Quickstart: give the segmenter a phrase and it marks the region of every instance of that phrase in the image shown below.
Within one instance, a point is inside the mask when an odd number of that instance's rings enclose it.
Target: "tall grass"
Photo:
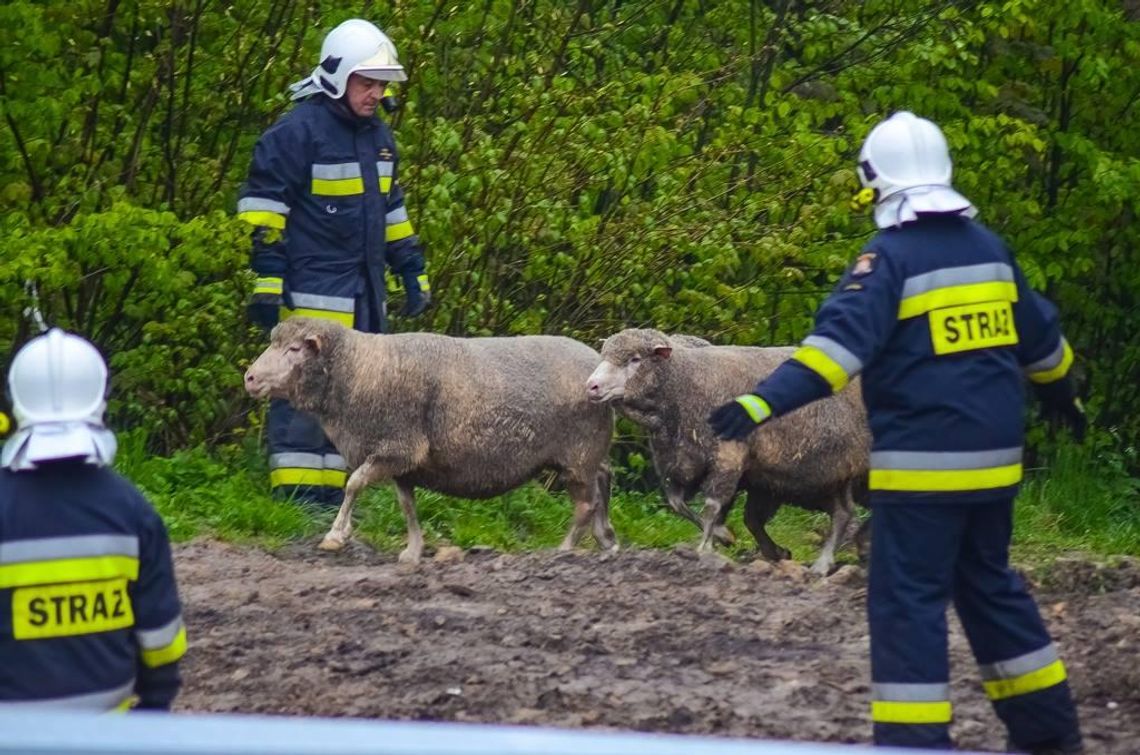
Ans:
[[[163,516],[175,541],[205,535],[272,546],[308,538],[316,542],[331,522],[336,511],[272,499],[268,493],[268,475],[263,456],[254,443],[214,450],[194,449],[167,458],[147,457],[139,437],[124,435],[116,467],[141,488]],[[1128,476],[1115,456],[1084,447],[1068,445],[1055,448],[1041,468],[1029,472],[1016,511],[1014,558],[1022,563],[1045,563],[1061,552],[1140,555],[1140,481]],[[500,497],[486,500],[461,500],[424,490],[417,491],[417,508],[428,545],[484,546],[506,551],[552,548],[560,542],[570,523],[571,505],[565,494],[534,482]],[[696,544],[699,534],[695,527],[667,510],[659,493],[615,490],[610,514],[620,542],[627,547],[667,547]],[[358,502],[355,514],[355,537],[382,551],[398,551],[404,544],[404,521],[390,485],[367,491]],[[825,515],[784,507],[767,528],[774,539],[801,560],[813,559],[829,525]],[[741,558],[756,548],[742,523],[739,503],[728,520],[739,540],[727,553]],[[839,560],[856,560],[848,547]]]

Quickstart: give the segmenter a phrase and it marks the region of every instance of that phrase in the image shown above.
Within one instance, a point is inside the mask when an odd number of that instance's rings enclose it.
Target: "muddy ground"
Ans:
[[[865,743],[870,735],[868,641],[864,617],[865,581],[857,566],[849,566],[826,580],[810,578],[800,566],[773,567],[696,557],[690,550],[516,554],[446,549],[413,570],[357,544],[337,555],[320,554],[307,544],[276,553],[200,540],[177,548],[176,561],[191,637],[179,710],[491,722]],[[1090,753],[1140,753],[1140,566],[1135,561],[1107,569],[1073,560],[1055,568],[1035,592],[1064,657],[1077,694]],[[1005,736],[984,698],[964,637],[955,624],[951,641],[956,739],[961,747],[1001,750]]]

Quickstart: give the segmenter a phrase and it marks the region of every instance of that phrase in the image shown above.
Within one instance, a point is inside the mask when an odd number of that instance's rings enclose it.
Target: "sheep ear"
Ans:
[[[315,355],[319,355],[324,347],[322,336],[316,334],[313,334],[305,336],[304,341],[305,347]]]
[[[661,359],[667,359],[670,357],[673,350],[671,346],[663,345],[658,345],[654,347],[654,355]]]

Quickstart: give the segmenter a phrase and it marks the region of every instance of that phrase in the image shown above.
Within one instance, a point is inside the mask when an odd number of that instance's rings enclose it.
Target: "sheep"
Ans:
[[[601,350],[602,360],[585,385],[589,399],[600,404],[614,403],[623,414],[648,431],[654,466],[663,484],[666,500],[671,509],[703,530],[698,550],[710,551],[712,540],[732,541],[724,520],[737,492],[746,492],[745,523],[765,558],[775,561],[790,557],[789,551],[773,542],[764,527],[783,502],[830,513],[833,527],[811,571],[825,575],[833,566],[835,549],[843,540],[854,517],[855,498],[865,496],[871,439],[857,382],[834,396],[771,421],[743,442],[720,442],[714,437],[706,419],[713,408],[749,390],[794,351],[785,347],[702,346],[652,329],[626,329],[605,340]],[[705,507],[700,518],[687,504],[699,490],[705,496]]]
[[[270,344],[245,373],[245,388],[253,398],[280,397],[316,417],[351,469],[339,514],[319,547],[325,550],[341,550],[351,533],[353,503],[364,487],[392,479],[406,520],[408,545],[399,555],[400,562],[419,562],[424,543],[415,509],[414,488],[418,486],[462,498],[489,498],[511,490],[548,468],[559,472],[575,508],[572,524],[560,547],[568,550],[576,545],[592,521],[594,538],[603,549],[616,549],[616,539],[609,518],[611,472],[607,461],[613,433],[613,412],[609,407],[589,402],[580,388],[600,357],[592,348],[569,338],[550,336],[464,339],[425,333],[379,335],[362,333],[325,320],[293,316],[274,327]]]

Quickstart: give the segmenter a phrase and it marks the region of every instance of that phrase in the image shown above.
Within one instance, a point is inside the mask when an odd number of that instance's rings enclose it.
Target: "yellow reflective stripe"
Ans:
[[[304,316],[333,321],[350,328],[354,326],[354,313],[350,312],[342,312],[327,310],[304,308],[289,309],[285,307],[281,307],[279,311],[279,320],[283,320],[293,316]]]
[[[1016,283],[1003,281],[955,285],[936,289],[902,299],[899,304],[898,319],[902,320],[917,316],[936,309],[952,306],[998,301],[1016,302],[1018,298]]]
[[[254,290],[254,294],[275,294],[279,295],[283,293],[283,279],[278,277],[265,277],[256,279]]]
[[[380,176],[379,181],[380,191],[385,194],[389,193],[392,185],[392,176]]]
[[[178,661],[184,654],[187,647],[187,637],[185,627],[180,628],[173,641],[165,647],[154,649],[142,649],[141,656],[144,664],[148,667],[152,668]]]
[[[286,215],[268,211],[246,211],[238,214],[238,218],[246,222],[256,226],[264,226],[280,230],[284,229],[286,225]]]
[[[386,242],[394,242],[412,236],[414,233],[413,227],[410,221],[405,221],[386,226],[385,233],[385,238]]]
[[[992,700],[998,700],[1039,691],[1057,685],[1067,679],[1066,671],[1061,660],[1057,660],[1042,668],[1011,679],[998,679],[983,682],[983,686],[988,697]]]
[[[138,699],[135,695],[131,695],[117,705],[109,712],[112,713],[121,713],[126,712],[133,708]]]
[[[745,394],[736,398],[735,401],[743,407],[755,423],[760,424],[771,416],[772,412],[767,402],[760,397],[754,394]]]
[[[879,723],[912,724],[946,724],[952,721],[952,705],[950,701],[928,702],[902,701],[872,701],[872,721]]]
[[[430,286],[428,278],[426,274],[422,274],[417,277],[417,281],[420,285],[421,291],[426,292],[431,291]]]
[[[872,469],[869,476],[869,487],[874,490],[929,492],[938,491],[966,491],[996,488],[1014,485],[1022,480],[1022,465],[1018,463],[999,467],[955,470],[950,469],[930,470]]]
[[[116,555],[98,556],[60,559],[0,565],[0,589],[34,585],[40,585],[70,582],[82,582],[123,578],[134,581],[138,580],[139,562],[136,557]]]
[[[363,178],[358,177],[338,179],[330,179],[312,178],[311,193],[315,195],[336,196],[345,196],[363,194],[364,190]]]
[[[1028,373],[1028,377],[1032,382],[1040,384],[1045,384],[1057,381],[1065,377],[1071,367],[1074,360],[1074,354],[1070,346],[1066,340],[1062,340],[1062,344],[1063,352],[1061,361],[1057,366],[1047,370]]]
[[[345,470],[329,469],[293,468],[284,468],[270,470],[270,483],[272,487],[289,486],[320,486],[342,488],[346,485],[347,475]]]
[[[802,346],[790,357],[821,376],[831,387],[833,392],[839,392],[848,383],[848,374],[840,364],[820,349],[814,346]]]

